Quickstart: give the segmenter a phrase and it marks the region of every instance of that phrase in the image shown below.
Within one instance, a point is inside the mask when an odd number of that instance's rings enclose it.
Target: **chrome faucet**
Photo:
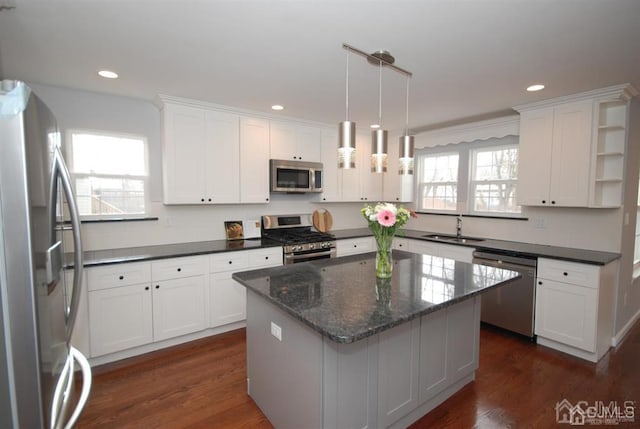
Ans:
[[[457,217],[456,230],[456,238],[460,239],[462,236],[462,216],[460,213]]]

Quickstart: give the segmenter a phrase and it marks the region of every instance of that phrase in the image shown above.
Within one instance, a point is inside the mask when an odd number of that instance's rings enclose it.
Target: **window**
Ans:
[[[473,212],[478,213],[485,212],[496,213],[519,213],[520,209],[516,201],[518,154],[517,145],[503,147],[495,147],[483,149],[473,150],[473,158],[471,179],[470,183]]]
[[[484,141],[468,142],[418,150],[416,156],[418,173],[417,178],[418,193],[417,206],[418,211],[498,215],[518,215],[521,211],[516,199],[517,185],[518,155],[517,136],[510,135],[499,139],[495,138]]]
[[[457,211],[457,191],[458,177],[459,155],[455,153],[426,156],[422,159],[422,166],[420,175],[419,196],[420,201],[419,206],[424,209]]]
[[[148,174],[147,163],[147,145],[146,138],[135,136],[126,136],[91,132],[71,131],[70,136],[70,162],[78,206],[81,216],[86,218],[135,217],[146,215],[146,192]]]

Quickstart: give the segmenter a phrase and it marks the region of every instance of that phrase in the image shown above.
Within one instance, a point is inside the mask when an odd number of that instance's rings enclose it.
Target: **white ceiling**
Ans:
[[[18,7],[0,12],[0,77],[152,100],[159,93],[196,99],[269,113],[271,104],[284,104],[283,115],[334,124],[345,116],[345,70],[347,51],[342,48],[343,41],[370,53],[384,48],[395,56],[397,65],[413,72],[410,87],[410,127],[414,129],[500,113],[518,104],[629,82],[640,88],[640,0],[324,0],[234,0],[13,0]],[[350,117],[362,129],[377,120],[378,69],[359,56],[350,55]],[[406,77],[388,69],[383,70],[383,125],[390,130],[404,127]],[[95,71],[105,68],[117,71],[121,77],[115,81],[98,78]],[[536,94],[525,93],[526,85],[541,82],[548,88]]]

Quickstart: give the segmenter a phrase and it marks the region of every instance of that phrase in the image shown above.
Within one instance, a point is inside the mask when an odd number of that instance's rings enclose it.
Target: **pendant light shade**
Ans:
[[[404,135],[399,138],[399,165],[398,174],[403,175],[412,175],[414,167],[414,136],[408,135]]]
[[[372,131],[372,144],[371,167],[371,171],[377,173],[382,173],[387,171],[388,135],[387,130],[377,129]]]
[[[339,135],[338,150],[338,168],[343,169],[351,169],[355,168],[355,157],[356,153],[355,140],[356,125],[355,122],[349,121],[349,51],[347,51],[346,72],[346,83],[345,110],[346,120],[339,123],[338,131]]]
[[[355,168],[355,122],[349,121],[342,121],[339,126],[338,167],[338,168],[347,169]]]
[[[378,123],[380,127],[372,132],[372,138],[371,171],[375,173],[383,173],[387,171],[387,160],[388,146],[387,142],[388,132],[382,128],[382,68],[383,62],[379,60],[379,114]]]
[[[407,75],[406,88],[406,112],[405,131],[405,135],[400,137],[399,142],[399,165],[398,174],[403,175],[412,175],[414,168],[414,136],[410,135],[408,131],[409,113],[409,75]]]

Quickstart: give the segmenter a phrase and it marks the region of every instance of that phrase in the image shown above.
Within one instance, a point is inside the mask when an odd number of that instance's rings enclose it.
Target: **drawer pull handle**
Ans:
[[[155,287],[156,289],[160,289],[158,288],[161,286],[157,285]]]
[[[231,259],[229,262],[228,260],[228,264],[232,264],[232,263]]]
[[[177,271],[180,272],[181,272],[181,268],[177,268]]]
[[[542,281],[538,281],[538,285],[542,285],[544,283]]]
[[[270,258],[267,256],[265,256],[265,260],[268,260]]]
[[[568,276],[568,273],[566,272],[563,273],[564,276]]]
[[[121,275],[119,276],[119,280],[123,280],[125,278],[123,277],[125,276]]]

